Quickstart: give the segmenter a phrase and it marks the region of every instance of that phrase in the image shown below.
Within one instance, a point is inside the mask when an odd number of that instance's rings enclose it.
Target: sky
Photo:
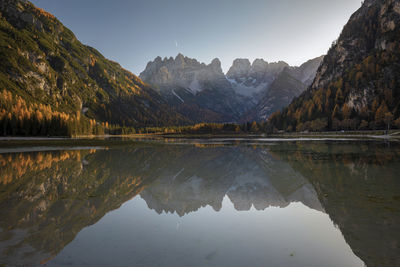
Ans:
[[[321,55],[326,54],[333,41],[337,39],[343,27],[351,16],[361,5],[361,0],[194,0],[44,0],[31,0],[35,5],[53,14],[67,27],[72,30],[80,41],[99,50],[105,57],[118,62],[125,68],[138,75],[144,70],[148,62],[158,56],[165,57],[175,56],[179,53],[209,64],[215,57],[222,61],[222,68],[226,73],[235,58],[247,58],[251,61],[257,58],[262,58],[269,62],[282,60],[294,66]]]

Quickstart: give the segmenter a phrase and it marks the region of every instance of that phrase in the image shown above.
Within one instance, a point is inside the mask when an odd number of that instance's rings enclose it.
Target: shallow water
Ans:
[[[79,266],[345,266],[400,266],[400,148],[398,144],[377,141],[279,140],[230,139],[182,140],[154,141],[123,146],[79,147],[34,147],[25,152],[16,148],[0,153],[0,264],[13,265]]]

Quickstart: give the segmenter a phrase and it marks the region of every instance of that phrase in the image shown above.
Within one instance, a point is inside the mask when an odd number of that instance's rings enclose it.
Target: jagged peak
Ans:
[[[290,66],[287,62],[283,61],[279,61],[277,62],[270,62],[269,65],[278,65],[285,66],[289,67]]]
[[[268,62],[261,58],[258,58],[253,61],[252,66],[261,65],[268,65]]]
[[[311,59],[303,63],[298,67],[301,68],[302,68],[308,65],[315,63],[321,63],[325,55],[321,55],[321,56]]]
[[[154,64],[158,66],[159,67],[161,67],[161,65],[170,63],[171,64],[175,64],[182,65],[180,64],[191,65],[197,65],[203,67],[211,66],[215,66],[219,68],[221,68],[221,62],[219,58],[214,58],[211,62],[211,63],[207,65],[206,63],[200,62],[196,59],[185,56],[181,53],[179,53],[174,57],[167,57],[161,58],[163,57],[157,56],[153,61],[149,61],[146,68],[148,68],[154,65]]]
[[[227,77],[232,78],[237,78],[237,76],[246,76],[249,72],[251,68],[251,64],[249,59],[242,58],[238,58],[234,60],[232,65],[228,71],[227,73]]]
[[[214,58],[211,63],[210,65],[220,66],[219,67],[221,66],[221,60],[220,62],[219,58]]]
[[[185,60],[186,57],[184,55],[180,53],[179,52],[175,58],[175,61],[180,60]]]
[[[233,61],[233,66],[238,65],[248,65],[250,67],[251,65],[250,60],[246,58],[238,58]]]

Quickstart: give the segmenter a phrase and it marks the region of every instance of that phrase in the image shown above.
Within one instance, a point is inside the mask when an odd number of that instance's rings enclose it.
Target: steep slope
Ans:
[[[16,0],[2,0],[0,6],[0,89],[4,90],[1,97],[1,109],[0,120],[4,128],[13,123],[20,124],[25,120],[35,121],[42,120],[43,115],[47,115],[46,120],[63,121],[67,124],[76,124],[91,119],[90,126],[96,125],[96,121],[123,125],[136,126],[171,124],[179,124],[186,121],[182,116],[171,110],[159,94],[143,83],[140,79],[117,64],[104,58],[98,51],[79,42],[71,31],[65,27],[52,15],[36,7],[28,1]],[[14,127],[10,127],[2,134],[16,134],[9,131]],[[21,105],[25,109],[26,113],[21,111]],[[35,114],[40,111],[41,116]]]
[[[153,61],[148,63],[146,68],[140,75],[141,79],[155,88],[167,99],[167,101],[183,114],[197,122],[230,122],[235,121],[246,111],[249,100],[236,94],[221,69],[221,62],[216,58],[208,65],[199,62],[195,59],[185,57],[180,53],[174,58],[166,58],[162,59],[158,57]]]
[[[287,69],[283,70],[267,89],[266,92],[256,106],[247,113],[242,119],[242,121],[265,121],[272,113],[285,107],[290,104],[293,98],[297,97],[307,88],[305,84],[301,81],[293,77],[290,69],[286,68]]]
[[[393,124],[400,127],[400,38],[400,0],[369,0],[364,2],[361,8],[353,14],[343,30],[339,38],[332,46],[319,69],[315,79],[310,88],[298,98],[287,108],[270,118],[270,126],[282,130],[317,130],[358,129],[381,129]]]
[[[243,93],[252,95],[256,104],[241,118],[240,122],[255,121],[265,121],[273,113],[289,105],[294,98],[299,96],[312,83],[323,56],[310,60],[298,67],[292,67],[283,62],[269,64],[262,60],[255,60],[247,74],[242,70],[242,76],[237,75],[233,83],[236,83],[235,89],[239,89]],[[264,62],[264,68],[256,67],[261,65],[260,62]],[[232,67],[228,75],[232,75],[232,71]],[[239,85],[237,82],[242,81]],[[238,73],[236,70],[234,73]]]
[[[146,69],[139,75],[141,79],[155,88],[183,115],[197,122],[240,122],[265,120],[270,115],[288,104],[309,86],[323,57],[319,57],[311,60],[298,67],[292,67],[282,61],[275,63],[269,63],[261,59],[256,59],[251,65],[249,59],[236,59],[226,75],[222,72],[220,60],[215,59],[208,65],[179,54],[174,58],[164,58],[158,57],[147,65]]]
[[[236,93],[240,95],[248,96],[253,98],[253,102],[258,103],[260,99],[264,97],[269,88],[284,70],[292,77],[304,84],[306,86],[311,85],[320,64],[324,56],[321,56],[310,60],[298,67],[289,66],[286,62],[282,61],[274,63],[269,63],[261,59],[255,59],[251,65],[249,59],[236,59],[226,75],[228,79],[231,83]]]
[[[287,71],[288,71],[290,75],[300,81],[308,87],[309,86],[313,83],[315,77],[317,72],[320,65],[323,60],[324,56],[320,56],[320,57],[315,58],[308,61],[302,64],[301,66],[297,67],[289,67]]]

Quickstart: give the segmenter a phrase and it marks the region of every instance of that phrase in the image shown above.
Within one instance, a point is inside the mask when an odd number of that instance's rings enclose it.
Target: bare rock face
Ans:
[[[324,57],[325,56],[321,56],[316,58],[315,58],[308,61],[302,64],[301,66],[297,67],[289,67],[288,70],[291,76],[295,78],[303,83],[307,86],[310,86],[314,80],[317,71]]]
[[[235,59],[232,66],[227,73],[227,77],[231,83],[236,93],[244,96],[251,97],[255,99],[259,98],[259,93],[263,91],[267,90],[268,86],[275,80],[278,75],[285,68],[290,66],[284,62],[273,63],[269,63],[261,59],[256,59],[251,65],[249,59]]]
[[[329,52],[329,58],[323,62],[321,68],[317,74],[316,79],[312,86],[314,90],[325,86],[333,80],[341,77],[346,70],[370,55],[373,50],[386,50],[390,51],[395,49],[398,40],[392,40],[393,33],[400,24],[400,2],[396,0],[380,0],[374,1],[370,0],[364,2],[363,6],[355,13],[351,17],[337,42],[335,42]],[[366,17],[373,17],[373,27],[375,32],[375,36],[368,36],[362,29]]]
[[[276,111],[281,109],[290,104],[292,100],[306,90],[307,86],[306,84],[292,76],[293,69],[285,68],[271,84],[268,89],[261,97],[261,98],[255,107],[251,109],[248,113],[244,115],[241,121],[244,122],[253,120],[258,121],[263,121],[267,120],[270,115]]]
[[[215,83],[220,84],[225,81],[225,77],[223,73],[219,59],[215,59],[208,65],[199,62],[195,59],[191,59],[180,54],[178,54],[175,59],[171,57],[162,59],[158,57],[153,61],[148,63],[147,67],[140,75],[141,79],[155,88],[162,92],[170,91],[177,87],[181,87],[190,90],[191,93],[195,94],[207,88],[206,83]],[[225,86],[229,86],[227,83]]]
[[[232,66],[227,73],[227,77],[230,79],[234,79],[237,81],[239,81],[244,78],[248,76],[250,72],[251,68],[251,64],[249,60],[247,59],[235,59]]]
[[[249,59],[235,59],[232,66],[229,70],[226,75],[228,79],[233,80],[238,83],[250,84],[249,81],[253,84],[259,84],[265,82],[270,82],[286,67],[290,67],[287,63],[282,61],[275,63],[269,63],[261,59],[255,59],[251,65]]]
[[[177,110],[184,114],[195,122],[228,122],[237,121],[240,116],[249,108],[249,100],[237,95],[233,89],[230,82],[226,78],[222,70],[220,60],[216,58],[208,65],[198,62],[197,60],[186,57],[179,53],[175,58],[165,58],[157,57],[154,61],[149,62],[145,70],[140,74],[140,78],[157,90],[167,99],[169,103],[177,108]]]
[[[257,59],[251,64],[248,59],[236,59],[226,75],[222,72],[220,59],[215,59],[208,65],[179,54],[174,58],[164,58],[158,57],[147,65],[146,69],[139,75],[141,79],[156,89],[186,116],[195,121],[223,122],[263,120],[279,109],[289,104],[292,99],[304,91],[312,82],[322,57],[311,60],[298,67],[291,67],[286,63],[282,61],[274,63],[269,63],[262,59]]]
[[[299,85],[296,85],[294,89],[302,87],[308,87],[313,81],[318,68],[323,58],[323,56],[310,60],[298,67],[291,67],[285,62],[281,61],[274,63],[269,63],[262,59],[255,59],[251,65],[249,59],[236,59],[226,76],[231,83],[233,88],[237,94],[252,98],[253,102],[257,105],[269,90],[270,87],[283,71],[285,71],[293,78],[298,81]],[[294,94],[289,97],[289,102],[294,97],[298,94]],[[261,117],[268,117],[270,113],[264,115]],[[276,109],[272,108],[272,112],[276,111]]]
[[[356,65],[367,65],[367,60],[370,56],[369,65],[375,65],[375,70],[364,80],[371,80],[371,82],[358,83],[357,85],[352,86],[345,97],[345,103],[350,107],[354,108],[357,113],[364,109],[369,108],[380,93],[380,89],[383,89],[384,85],[389,83],[396,84],[399,78],[398,74],[398,62],[397,60],[399,41],[398,37],[400,21],[400,1],[396,0],[380,0],[374,1],[370,0],[364,2],[363,6],[355,13],[351,17],[338,40],[332,47],[329,52],[329,56],[323,63],[312,86],[312,90],[316,90],[327,87],[332,82],[340,79],[345,75],[349,75],[349,70],[353,68],[357,69],[359,73],[366,72]],[[399,95],[392,90],[396,88],[387,88],[386,95],[390,93],[394,97]],[[384,54],[391,54],[390,58],[386,59]],[[394,113],[400,114],[394,105]],[[390,111],[393,108],[388,107]],[[369,25],[366,24],[368,20]],[[393,103],[386,103],[389,105]]]
[[[227,74],[227,76],[237,94],[250,97],[255,105],[245,114],[241,117],[241,122],[252,121],[264,121],[273,113],[290,104],[293,99],[298,96],[310,86],[313,81],[319,66],[323,59],[323,55],[314,59],[310,60],[298,67],[291,67],[286,63],[281,61],[276,63],[269,63],[261,59],[256,59],[251,65],[247,64],[248,60],[235,60],[232,67]]]

